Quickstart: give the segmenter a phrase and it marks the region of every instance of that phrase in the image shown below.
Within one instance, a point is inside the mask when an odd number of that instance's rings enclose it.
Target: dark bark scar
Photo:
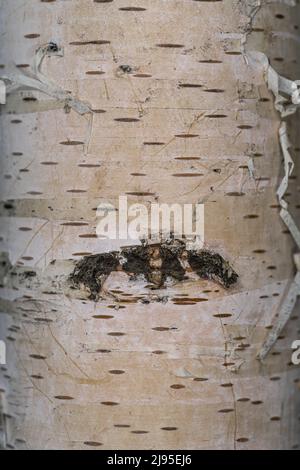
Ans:
[[[129,275],[132,281],[139,276],[143,276],[146,282],[157,288],[163,288],[168,278],[177,282],[187,279],[187,272],[195,272],[200,278],[214,281],[227,289],[238,281],[238,275],[230,265],[220,254],[204,249],[199,250],[187,249],[184,241],[173,240],[155,244],[149,244],[145,242],[138,246],[126,247],[120,251],[84,256],[76,265],[70,276],[70,281],[75,288],[85,287],[90,293],[89,298],[95,301],[99,298],[103,284],[112,271],[123,271]]]

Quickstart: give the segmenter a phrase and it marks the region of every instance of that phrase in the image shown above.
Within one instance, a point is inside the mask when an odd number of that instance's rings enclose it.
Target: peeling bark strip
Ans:
[[[291,146],[287,133],[287,124],[283,119],[295,113],[300,105],[300,80],[293,81],[286,78],[277,73],[270,65],[267,57],[261,53],[251,53],[249,57],[258,59],[263,65],[265,69],[265,76],[268,87],[272,92],[274,96],[274,103],[275,109],[279,112],[282,119],[278,132],[281,151],[284,158],[284,175],[277,190],[277,195],[279,203],[281,207],[280,216],[286,225],[296,244],[298,249],[300,249],[300,231],[294,219],[291,215],[288,209],[288,204],[284,198],[287,193],[289,182],[295,166],[289,150]],[[282,330],[291,316],[298,296],[300,295],[300,279],[299,252],[295,258],[299,262],[295,262],[297,270],[297,274],[291,283],[284,299],[278,309],[276,325],[268,335],[261,348],[258,354],[259,360],[264,360],[269,352],[276,342]]]
[[[300,0],[138,0],[103,0],[75,1],[3,0],[1,75],[21,77],[31,86],[11,89],[0,115],[3,136],[1,140],[0,337],[7,345],[7,367],[0,367],[0,442],[4,448],[27,449],[154,449],[290,449],[299,447],[299,369],[291,361],[291,345],[297,333],[298,305],[290,317],[299,287],[292,262],[299,225],[299,170],[300,134],[297,129],[299,114],[285,115],[286,129],[272,99],[275,90],[276,106],[290,112],[298,93],[290,81],[300,77],[299,48]],[[116,203],[120,194],[126,194],[131,203],[205,204],[205,251],[191,252],[178,243],[174,249],[168,245],[120,247],[119,241],[103,240],[96,236],[97,209],[102,202]],[[45,94],[51,77],[52,88],[89,103],[86,115],[81,116],[62,100]],[[46,56],[40,68],[41,81],[34,70],[35,53],[52,39],[55,57]],[[261,364],[256,356],[271,331],[278,338],[274,348]],[[262,51],[279,79],[272,82],[273,72],[249,56],[252,51]],[[214,283],[234,280],[227,258],[241,280],[227,290]],[[65,58],[59,58],[54,44],[65,47]],[[77,275],[85,273],[88,285]],[[102,301],[87,300],[90,295]]]
[[[98,299],[104,282],[113,271],[123,271],[130,275],[132,280],[141,275],[155,287],[164,287],[168,277],[178,282],[186,279],[186,273],[193,270],[200,278],[205,279],[213,280],[226,288],[228,288],[237,282],[238,275],[229,264],[221,255],[205,250],[188,250],[184,241],[172,241],[153,245],[144,244],[140,246],[136,246],[123,249],[119,252],[102,253],[96,255],[86,256],[78,262],[70,278],[75,287],[85,286],[90,292],[90,299],[94,300]]]
[[[67,91],[64,90],[59,87],[41,72],[41,69],[43,61],[46,56],[57,56],[61,57],[64,55],[63,50],[55,42],[50,42],[43,46],[39,47],[36,51],[31,69],[29,75],[17,69],[14,65],[10,65],[10,71],[0,78],[7,84],[7,94],[10,94],[24,90],[34,90],[39,91],[53,98],[58,104],[61,103],[63,108],[64,106],[67,111],[70,107],[76,112],[81,115],[88,113],[92,113],[90,106],[86,103],[75,98]]]

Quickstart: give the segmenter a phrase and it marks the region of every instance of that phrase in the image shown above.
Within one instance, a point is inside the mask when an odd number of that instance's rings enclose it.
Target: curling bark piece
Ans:
[[[14,64],[10,64],[10,70],[8,74],[0,77],[6,84],[6,92],[9,94],[23,90],[37,90],[51,97],[55,100],[62,103],[65,108],[70,107],[76,112],[81,115],[88,113],[92,113],[90,106],[86,103],[75,98],[68,92],[62,89],[42,73],[41,69],[43,61],[46,56],[56,56],[63,57],[64,53],[63,48],[59,47],[56,43],[52,42],[38,48],[34,57],[29,75],[19,71]]]
[[[277,73],[271,66],[268,59],[265,54],[255,52],[250,54],[251,58],[260,62],[263,66],[265,70],[265,77],[268,87],[275,97],[274,102],[275,109],[280,113],[281,118],[284,118],[295,113],[300,103],[300,92],[299,88],[300,80],[293,81],[286,78]],[[276,193],[281,207],[280,216],[286,225],[294,240],[298,248],[300,248],[300,232],[293,218],[288,211],[288,205],[284,198],[289,182],[289,178],[293,171],[294,167],[294,163],[289,150],[291,145],[287,133],[287,125],[286,121],[281,121],[278,133],[280,146],[284,159],[284,175]],[[297,269],[297,273],[294,279],[291,283],[282,302],[279,307],[277,322],[273,330],[269,333],[258,354],[258,358],[261,360],[265,359],[268,353],[276,341],[291,315],[296,302],[297,297],[300,293],[300,284],[299,265],[296,265]]]

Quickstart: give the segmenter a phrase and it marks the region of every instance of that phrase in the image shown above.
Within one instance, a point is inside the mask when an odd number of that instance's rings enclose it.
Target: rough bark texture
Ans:
[[[38,90],[15,90],[2,108],[1,195],[1,338],[7,342],[7,366],[1,368],[1,435],[3,447],[38,449],[140,448],[193,449],[258,449],[295,448],[299,446],[299,369],[290,362],[292,340],[299,338],[299,305],[267,358],[262,362],[255,357],[275,321],[279,306],[294,275],[294,241],[280,217],[276,191],[283,172],[278,135],[280,117],[274,106],[274,96],[268,90],[262,65],[249,59],[249,50],[265,53],[275,71],[293,80],[299,78],[299,5],[291,6],[288,1],[186,0],[51,0],[2,1],[1,75],[29,73]],[[104,280],[102,299],[94,301],[86,289],[70,285],[70,276],[77,262],[90,255],[119,250],[122,243],[100,241],[95,234],[95,209],[101,201],[117,204],[118,196],[127,194],[130,202],[205,203],[205,248],[225,258],[239,276],[237,282],[226,289],[214,279],[201,279],[197,275],[151,290],[146,283],[114,269]],[[299,220],[299,137],[296,114],[287,120],[295,166],[286,198],[291,212]],[[43,57],[35,69],[30,69],[39,47]]]

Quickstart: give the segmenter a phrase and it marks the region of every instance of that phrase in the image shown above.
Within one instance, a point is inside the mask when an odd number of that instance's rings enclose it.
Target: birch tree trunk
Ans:
[[[294,253],[298,252],[293,236],[280,215],[284,202],[275,194],[285,174],[283,156],[288,170],[287,151],[296,163],[284,197],[293,220],[299,224],[299,133],[297,129],[297,90],[290,84],[299,77],[299,3],[291,1],[217,0],[1,0],[1,75],[7,89],[7,103],[1,106],[1,338],[6,344],[7,365],[1,367],[1,446],[18,449],[286,449],[299,447],[299,368],[291,363],[291,343],[299,337],[299,303],[289,315],[299,290],[290,290],[295,274]],[[121,250],[122,241],[104,241],[96,237],[96,207],[104,201],[117,206],[119,195],[128,195],[128,203],[205,203],[205,249],[221,256],[239,276],[237,282],[227,287],[215,279],[199,278],[190,267],[188,277],[152,290],[148,283],[115,269],[103,281],[103,295],[93,298],[86,285],[69,281],[75,266],[92,255]],[[284,310],[290,318],[266,357],[257,357]],[[289,79],[282,94],[276,73]],[[286,145],[283,122],[292,144]]]

